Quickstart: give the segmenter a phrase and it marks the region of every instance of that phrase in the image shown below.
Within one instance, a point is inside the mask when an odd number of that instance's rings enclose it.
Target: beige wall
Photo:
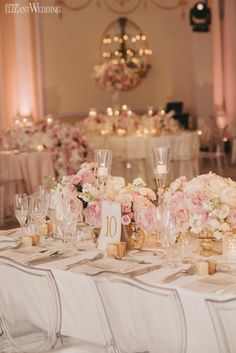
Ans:
[[[157,8],[150,3],[147,9],[141,8],[127,17],[137,23],[148,37],[149,45],[153,52],[151,59],[152,69],[147,77],[135,90],[121,94],[121,103],[125,103],[134,108],[145,108],[149,105],[159,106],[170,100],[180,100],[184,101],[186,109],[197,115],[208,115],[212,108],[211,34],[192,34],[188,18],[188,9],[185,20],[181,17],[180,9],[172,11],[164,11]],[[104,91],[97,89],[91,77],[92,66],[99,62],[99,44],[103,31],[109,23],[119,16],[107,11],[103,5],[99,11],[96,6],[96,1],[86,9],[78,12],[64,11],[63,19],[59,18],[55,15],[40,15],[44,97],[44,107],[45,113],[57,113],[61,114],[85,112],[91,107],[96,107],[100,109],[104,109],[111,104],[111,95]],[[41,0],[42,4],[53,4],[48,0]]]

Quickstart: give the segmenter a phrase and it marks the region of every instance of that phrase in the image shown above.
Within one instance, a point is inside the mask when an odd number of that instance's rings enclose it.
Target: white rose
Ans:
[[[236,206],[236,187],[225,187],[225,188],[221,190],[219,197],[221,201],[222,202],[228,205],[229,205],[229,207],[235,208]]]
[[[195,215],[191,217],[190,218],[189,223],[191,231],[196,234],[198,234],[202,232],[203,228],[202,217],[200,216]]]
[[[141,196],[148,197],[149,199],[154,201],[156,198],[156,196],[154,192],[152,192],[154,191],[150,189],[145,187],[143,187],[139,189],[139,192]]]
[[[222,233],[219,231],[214,231],[213,233],[215,238],[218,240],[220,240],[222,237]]]
[[[225,219],[228,216],[230,209],[228,205],[221,205],[220,207],[216,207],[216,208],[212,210],[212,214],[219,218],[221,220]]]
[[[218,198],[221,192],[226,186],[226,184],[225,179],[217,176],[209,180],[209,192],[212,198]]]
[[[221,226],[218,220],[214,219],[210,219],[209,221],[208,219],[208,223],[212,229],[220,229],[220,225]]]
[[[224,222],[224,224],[223,222],[220,226],[220,229],[223,231],[229,231],[230,229],[230,228],[229,224]]]
[[[134,179],[132,185],[135,187],[145,187],[146,185],[146,184],[141,177]]]
[[[110,198],[114,199],[116,196],[121,190],[125,186],[125,182],[124,178],[120,177],[115,177],[109,176],[106,185],[106,193]]]
[[[169,189],[171,193],[174,193],[180,188],[181,182],[179,178],[177,179],[173,182],[170,184],[170,188]]]

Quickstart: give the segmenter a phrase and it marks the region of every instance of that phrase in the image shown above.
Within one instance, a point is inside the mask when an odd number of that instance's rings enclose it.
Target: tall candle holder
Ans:
[[[156,147],[154,148],[153,149],[153,169],[156,181],[157,186],[158,202],[159,206],[161,203],[161,199],[159,193],[160,189],[163,189],[165,185],[168,172],[169,154],[169,148],[165,147]]]
[[[99,149],[95,151],[95,160],[97,164],[97,176],[99,181],[100,187],[100,191],[102,194],[105,190],[105,188],[108,176],[111,174],[112,158],[112,152],[111,150],[103,149]]]

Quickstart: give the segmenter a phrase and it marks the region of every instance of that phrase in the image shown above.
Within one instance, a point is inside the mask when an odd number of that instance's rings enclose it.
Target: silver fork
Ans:
[[[135,263],[140,264],[151,264],[151,262],[150,262],[145,259],[136,259],[131,257],[129,258],[123,258],[118,256],[114,256],[115,259],[127,262]]]
[[[86,258],[75,262],[71,264],[69,264],[65,266],[64,270],[67,271],[81,264],[84,264],[88,262],[93,262],[100,259],[104,257],[104,254],[102,253],[98,253],[95,257],[90,259],[91,258]]]
[[[173,281],[177,279],[182,276],[187,275],[193,275],[195,273],[196,269],[196,265],[194,264],[191,265],[191,266],[184,270],[182,270],[178,271],[173,274],[166,277],[162,280],[162,283],[168,283]]]

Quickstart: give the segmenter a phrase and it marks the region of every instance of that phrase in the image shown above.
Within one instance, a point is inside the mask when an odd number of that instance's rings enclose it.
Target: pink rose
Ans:
[[[230,210],[227,220],[227,221],[232,228],[236,228],[236,210]]]
[[[121,223],[124,225],[129,225],[131,222],[131,220],[129,216],[127,215],[123,215],[121,218]]]
[[[122,205],[122,213],[130,213],[131,211],[131,204],[132,206],[131,202],[129,203],[125,203],[127,204]]]
[[[81,177],[77,174],[73,175],[72,174],[70,181],[72,184],[76,185],[80,183],[81,181]]]
[[[95,176],[92,170],[88,169],[83,169],[79,171],[78,175],[79,175],[81,179],[81,184],[84,185],[82,184],[87,184],[96,185],[97,183],[96,177]]]
[[[143,230],[148,231],[150,232],[154,230],[156,225],[155,212],[155,206],[151,205],[138,209],[134,212],[134,218],[137,225]]]
[[[202,191],[196,191],[193,195],[192,194],[191,201],[194,205],[198,205],[198,206],[202,205],[205,200],[207,200],[207,196],[206,192]]]
[[[184,223],[188,221],[189,219],[190,213],[189,215],[189,210],[185,208],[176,208],[173,214],[174,214],[175,218],[181,222],[182,223]]]
[[[98,227],[102,226],[101,225],[101,210],[100,203],[97,201],[88,206],[88,207],[84,209],[85,221],[85,222],[91,226]]]

